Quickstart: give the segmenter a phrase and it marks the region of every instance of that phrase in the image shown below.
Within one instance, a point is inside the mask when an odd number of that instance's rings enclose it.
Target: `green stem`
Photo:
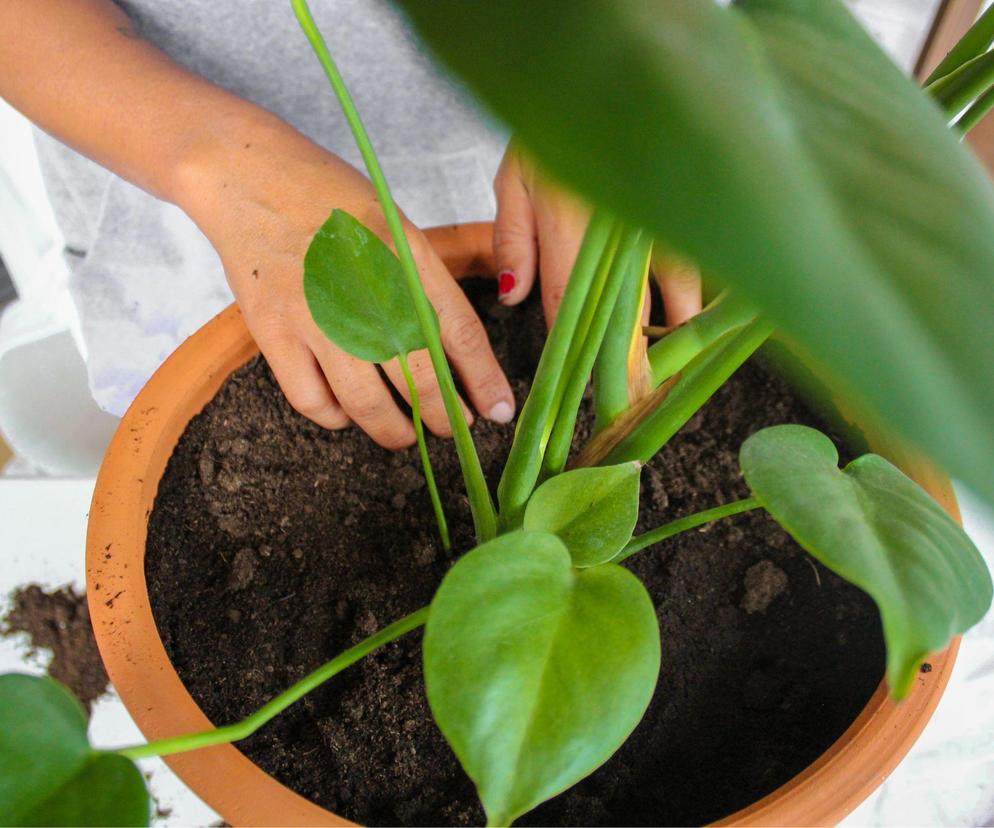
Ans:
[[[963,64],[952,73],[925,89],[945,111],[951,117],[957,115],[965,108],[994,85],[994,52],[986,52]]]
[[[607,425],[628,408],[630,403],[629,392],[629,363],[634,342],[642,337],[641,323],[646,291],[648,266],[653,244],[647,234],[639,242],[638,250],[632,257],[626,271],[623,283],[594,365],[593,374],[594,402],[596,421],[595,430],[599,430]]]
[[[635,537],[612,559],[612,563],[619,563],[650,546],[686,531],[722,518],[761,508],[761,504],[754,498],[748,498],[684,517],[642,534]]]
[[[614,246],[609,245],[599,266],[594,288],[589,292],[587,304],[589,320],[583,336],[574,342],[575,357],[571,360],[563,377],[563,390],[554,425],[543,460],[542,479],[561,473],[566,464],[573,441],[577,416],[587,384],[614,310],[620,290],[636,253],[642,234],[637,230],[627,230],[620,233],[620,238]],[[627,371],[623,374],[627,380]]]
[[[606,448],[602,457],[591,458],[590,462],[608,465],[636,459],[644,463],[653,457],[668,441],[707,401],[728,378],[762,345],[772,332],[773,326],[761,317],[745,326],[727,333],[692,361],[669,393],[656,408],[650,411],[637,426],[621,436],[618,442]]]
[[[955,128],[964,136],[972,130],[994,107],[994,87],[979,97],[965,112],[955,124]]]
[[[111,751],[134,760],[155,756],[169,755],[236,741],[246,738],[298,700],[326,681],[380,647],[423,625],[428,618],[429,608],[424,607],[379,631],[320,667],[271,700],[257,711],[239,722],[211,730],[166,739]]]
[[[741,326],[755,318],[757,312],[735,293],[722,293],[701,312],[678,327],[649,347],[648,352],[653,385],[657,386],[680,371],[702,351],[730,330]]]
[[[474,520],[478,540],[482,542],[496,536],[496,514],[471,435],[463,413],[442,343],[437,316],[424,291],[399,213],[372,145],[355,105],[323,38],[313,19],[306,0],[290,0],[299,23],[323,68],[334,91],[357,144],[376,192],[407,281],[408,289],[427,345],[455,442]]]
[[[539,477],[550,423],[555,416],[558,387],[589,289],[599,262],[611,236],[614,220],[598,209],[592,216],[553,325],[543,348],[530,392],[520,412],[514,438],[498,489],[502,528],[509,528],[519,525],[527,502]]]
[[[983,13],[969,30],[955,45],[925,81],[926,85],[931,85],[954,71],[970,60],[987,51],[994,42],[994,5]]]
[[[607,243],[603,250],[594,273],[593,279],[585,296],[580,315],[571,340],[563,368],[558,377],[555,400],[550,418],[547,420],[543,440],[544,453],[548,451],[548,443],[559,417],[564,402],[572,383],[584,344],[593,323],[601,308],[601,298],[614,264],[624,233],[620,224],[615,223]]]
[[[427,448],[421,416],[420,397],[413,378],[406,355],[401,353],[397,356],[410,394],[412,413],[412,418],[416,434],[419,452],[431,500],[444,549],[448,551],[451,547],[448,526],[434,476]]]

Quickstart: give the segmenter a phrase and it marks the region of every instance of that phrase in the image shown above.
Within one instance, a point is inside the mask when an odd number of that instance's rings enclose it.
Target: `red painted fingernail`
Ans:
[[[510,293],[514,288],[516,284],[516,278],[511,270],[504,270],[499,275],[499,297],[503,297]]]

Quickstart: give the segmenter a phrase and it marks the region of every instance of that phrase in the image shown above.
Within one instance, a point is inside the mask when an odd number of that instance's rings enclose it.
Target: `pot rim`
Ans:
[[[87,598],[99,650],[115,688],[146,738],[153,740],[208,729],[213,726],[187,691],[166,654],[151,611],[144,571],[147,523],[166,464],[190,419],[203,409],[231,373],[258,353],[239,309],[233,304],[188,338],[153,375],[124,416],[107,451],[98,476],[89,516],[86,556]],[[905,756],[928,722],[948,682],[959,642],[957,638],[946,651],[931,657],[932,672],[919,674],[910,695],[900,704],[891,701],[882,683],[860,714],[831,747],[801,773],[755,803],[718,821],[715,825],[820,825],[837,823],[876,789]],[[310,802],[263,771],[232,745],[226,744],[164,758],[179,777],[232,825],[341,826],[354,824]],[[445,226],[428,231],[429,239],[455,276],[494,272],[491,250],[492,223]],[[923,485],[958,522],[961,518],[949,480],[889,438],[869,442]]]

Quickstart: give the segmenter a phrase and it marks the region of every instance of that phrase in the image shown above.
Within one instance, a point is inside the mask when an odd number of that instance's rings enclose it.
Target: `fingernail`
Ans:
[[[514,407],[509,403],[505,401],[501,401],[494,405],[487,415],[487,419],[497,423],[505,424],[512,421],[514,414]]]
[[[499,294],[499,298],[503,298],[513,290],[516,284],[516,278],[513,272],[509,270],[505,270],[500,272],[498,279]]]

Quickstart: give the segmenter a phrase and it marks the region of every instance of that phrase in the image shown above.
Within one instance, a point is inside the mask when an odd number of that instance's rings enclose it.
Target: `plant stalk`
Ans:
[[[576,465],[607,465],[633,460],[648,462],[688,420],[692,417],[729,377],[762,345],[772,332],[773,326],[762,317],[746,325],[728,332],[696,357],[679,376],[669,391],[655,408],[648,410],[634,428],[620,421],[617,439],[613,439],[612,427],[599,434],[588,446],[593,448],[596,440],[596,450],[583,449]]]
[[[520,524],[525,506],[539,478],[549,426],[556,414],[557,391],[586,298],[598,264],[613,230],[614,220],[599,210],[592,215],[554,323],[542,351],[530,393],[520,412],[514,438],[498,489],[502,528],[507,529]]]
[[[736,294],[726,292],[719,295],[700,313],[680,325],[649,347],[648,354],[653,384],[657,385],[684,369],[687,364],[707,347],[730,330],[741,326],[755,318],[757,312]]]
[[[638,247],[630,259],[624,275],[624,280],[594,365],[593,374],[595,430],[600,430],[626,410],[631,403],[629,375],[633,346],[644,336],[641,325],[652,243],[647,233],[639,240]]]
[[[110,751],[134,760],[155,756],[164,756],[237,741],[245,739],[287,708],[326,681],[372,652],[388,643],[425,624],[429,613],[429,607],[424,607],[379,631],[320,667],[271,700],[253,714],[238,722],[218,728]]]
[[[571,384],[582,351],[592,324],[599,311],[601,297],[614,263],[623,235],[622,227],[616,222],[595,269],[593,279],[584,299],[579,319],[569,346],[563,368],[558,377],[555,400],[552,413],[546,424],[543,440],[543,451],[548,452],[548,443],[559,417],[566,396]]]
[[[959,40],[928,77],[925,82],[926,86],[932,85],[942,78],[947,76],[967,62],[988,50],[994,41],[994,7],[990,7],[982,14],[964,36]]]
[[[328,78],[355,139],[376,192],[406,278],[408,288],[432,362],[454,438],[462,472],[466,485],[478,541],[483,542],[496,536],[496,514],[470,431],[464,416],[442,343],[437,316],[424,291],[399,213],[368,135],[353,101],[305,0],[290,0],[293,10]]]
[[[963,64],[952,73],[940,79],[925,89],[951,118],[957,115],[994,85],[994,52],[986,52]]]
[[[982,95],[969,107],[955,124],[955,128],[964,136],[970,132],[994,107],[994,88],[988,90]]]
[[[434,476],[425,438],[423,423],[421,417],[420,396],[415,384],[408,362],[407,355],[400,353],[398,359],[410,395],[412,412],[412,419],[416,434],[419,453],[424,471],[432,505],[444,549],[448,552],[451,547],[448,526]]]
[[[588,295],[586,311],[588,322],[582,334],[573,344],[574,358],[570,360],[561,382],[561,396],[553,428],[546,448],[540,480],[561,473],[566,463],[573,440],[578,411],[622,285],[641,234],[638,230],[619,231],[617,244],[608,246],[599,266],[595,284]],[[622,375],[627,381],[627,369]]]
[[[650,546],[681,533],[716,520],[761,508],[761,504],[754,498],[747,498],[684,517],[642,534],[635,537],[612,559],[612,563],[619,563]]]

